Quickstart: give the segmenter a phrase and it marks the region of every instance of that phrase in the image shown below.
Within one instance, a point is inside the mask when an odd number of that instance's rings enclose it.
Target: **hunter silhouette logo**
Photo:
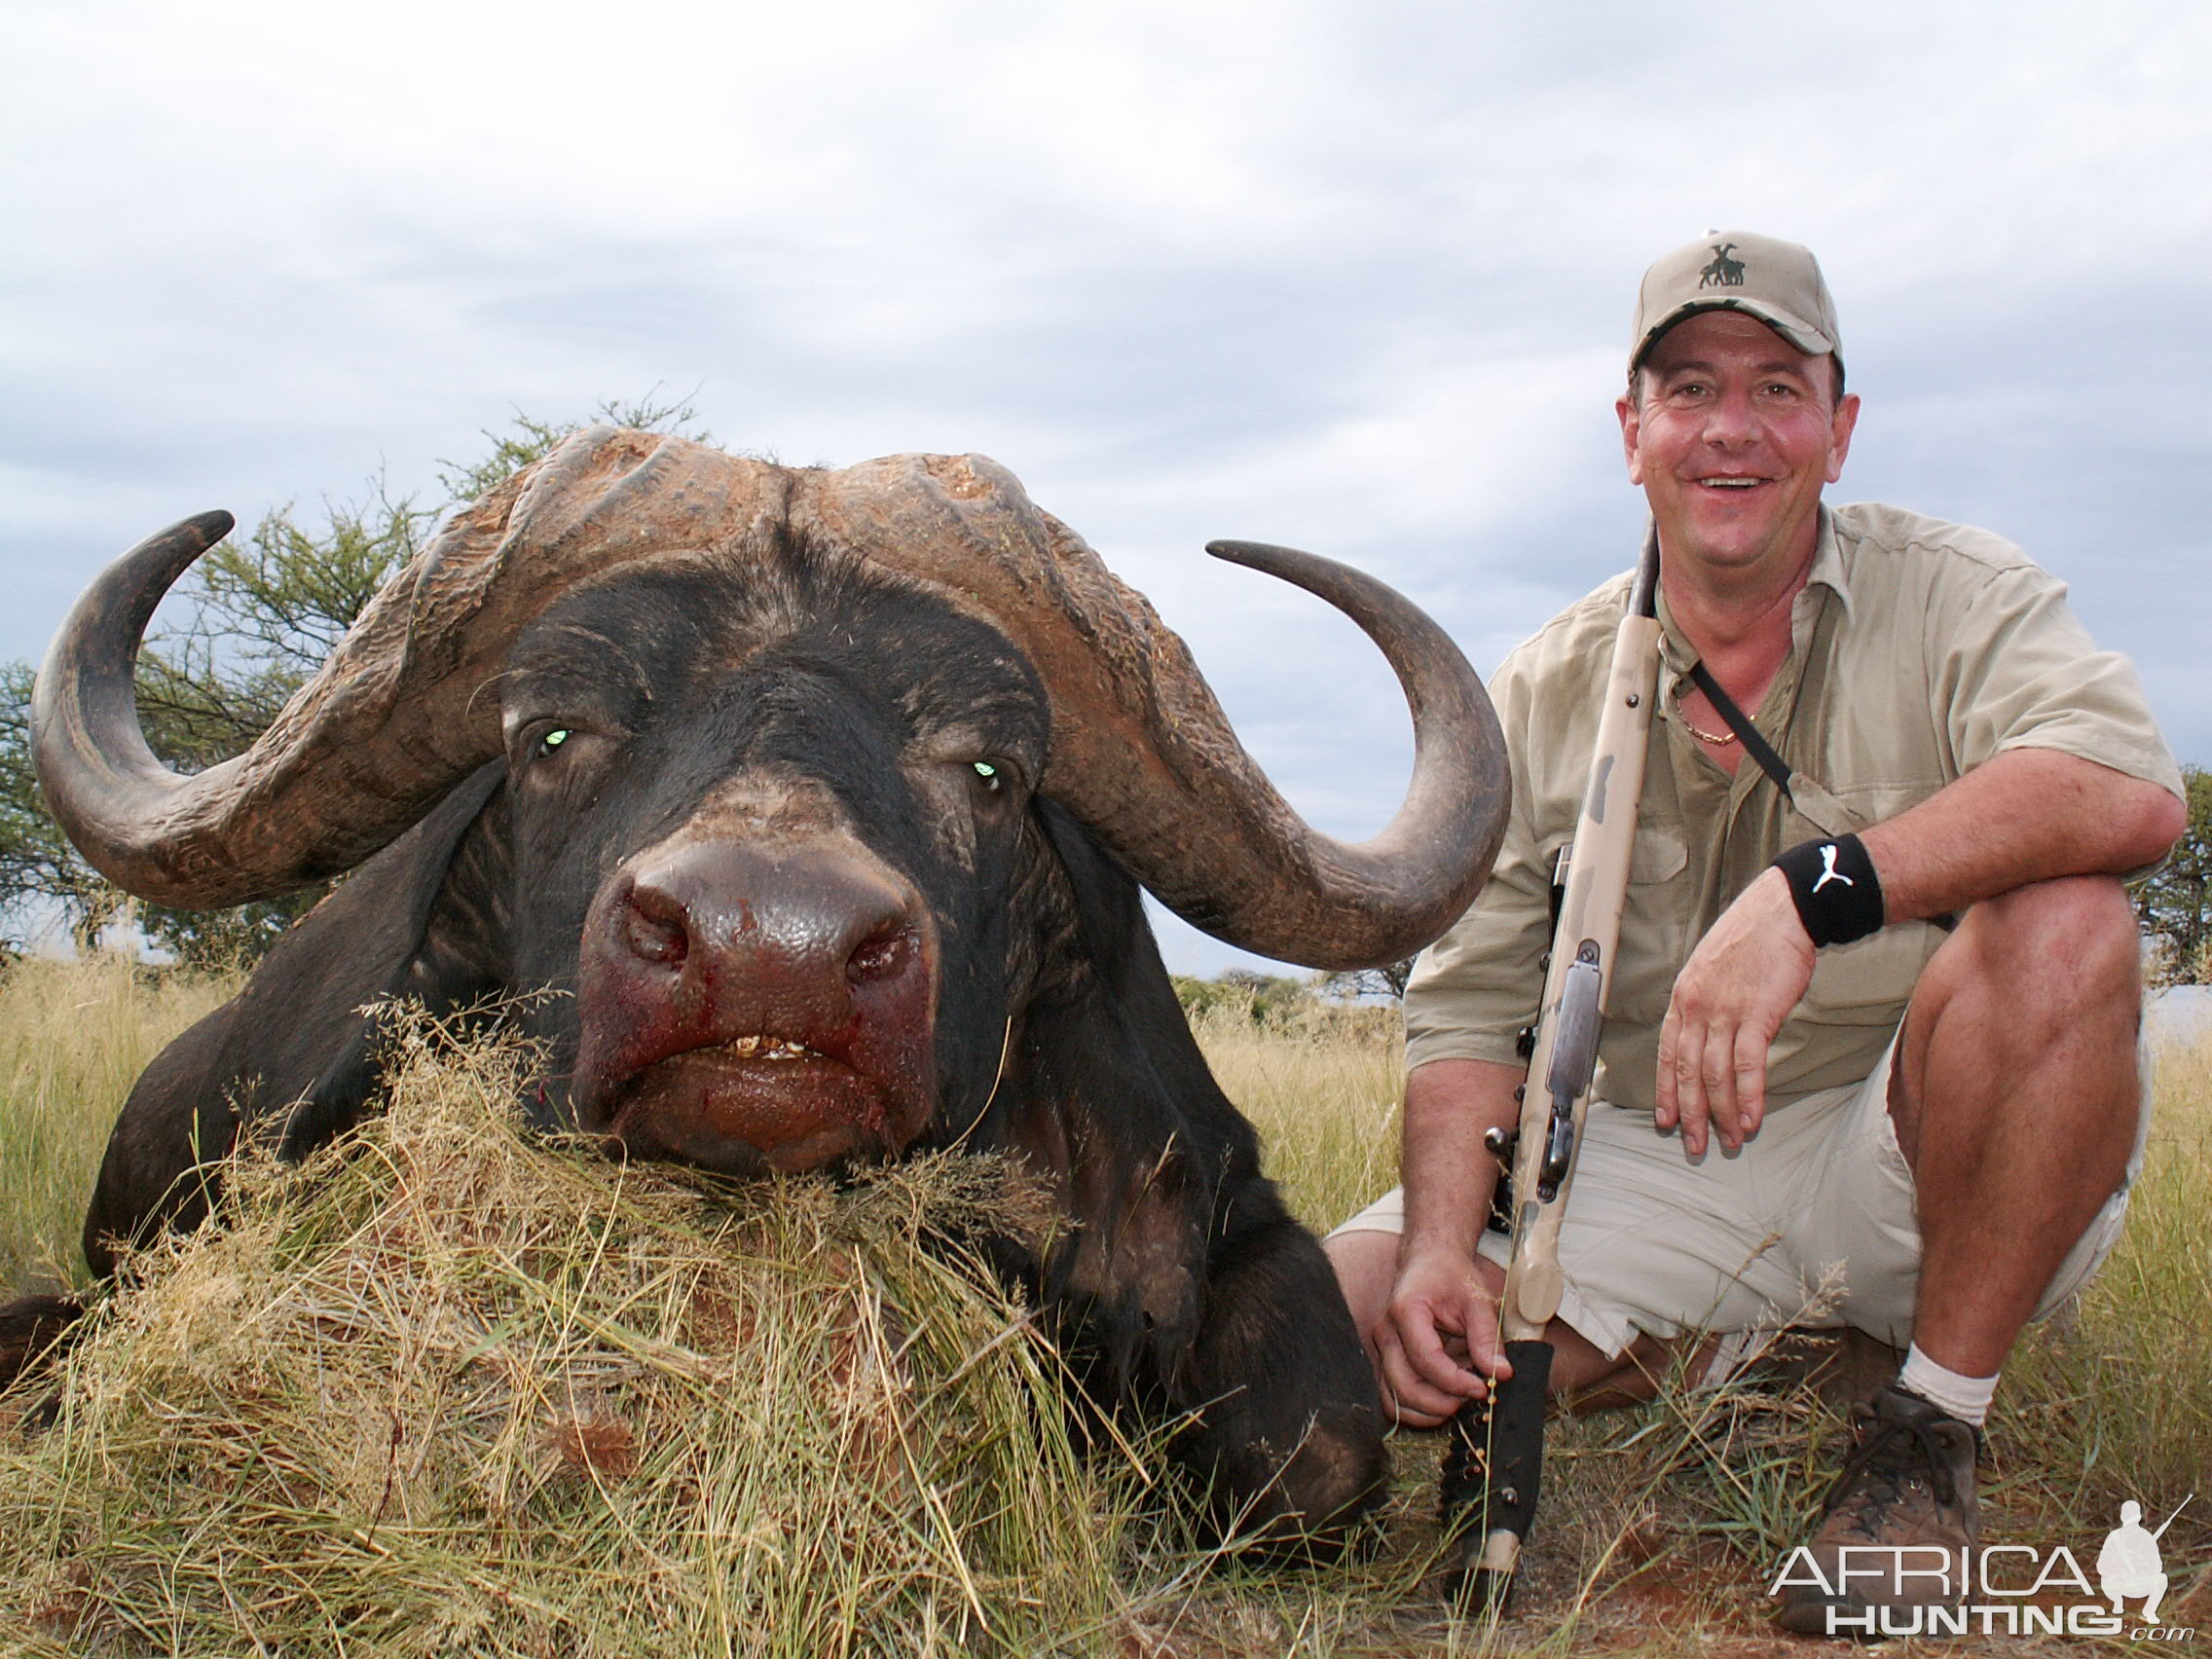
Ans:
[[[1721,244],[1714,244],[1714,259],[1701,270],[1700,287],[1727,287],[1744,285],[1746,266],[1743,262],[1730,257],[1731,251],[1737,244],[1732,241]]]
[[[1906,1636],[2101,1637],[2184,1644],[2196,1641],[2196,1628],[2160,1623],[2168,1584],[2158,1541],[2191,1498],[2155,1530],[2142,1526],[2142,1505],[2131,1499],[2120,1505],[2120,1526],[2107,1533],[2094,1562],[2095,1584],[2071,1547],[2005,1543],[1958,1549],[1930,1545],[1845,1545],[1821,1558],[1805,1545],[1789,1551],[1768,1587],[1770,1597],[1798,1585],[1819,1589],[1830,1602],[1825,1613],[1826,1634],[1868,1641]],[[2129,1619],[2125,1602],[2141,1599],[2140,1617]]]
[[[2180,1512],[2180,1508],[2154,1531],[2141,1527],[2142,1506],[2130,1499],[2120,1505],[2120,1526],[2109,1533],[2096,1560],[2099,1586],[2117,1615],[2123,1612],[2123,1600],[2143,1597],[2142,1622],[2155,1627],[2158,1622],[2159,1606],[2170,1582],[2163,1569],[2158,1540]],[[2190,1498],[2185,1498],[2181,1508],[2186,1508]]]

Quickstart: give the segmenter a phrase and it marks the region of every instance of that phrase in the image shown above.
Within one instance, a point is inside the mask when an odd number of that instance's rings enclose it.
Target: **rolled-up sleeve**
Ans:
[[[2118,653],[2097,648],[2066,602],[2066,584],[2015,554],[2002,563],[1955,561],[1939,604],[1928,608],[1926,649],[1939,679],[1937,706],[1943,712],[1953,775],[1965,773],[2010,749],[2040,748],[2067,753],[2182,793],[2180,772],[2154,720],[2133,664]],[[2009,544],[1987,538],[2009,553]]]

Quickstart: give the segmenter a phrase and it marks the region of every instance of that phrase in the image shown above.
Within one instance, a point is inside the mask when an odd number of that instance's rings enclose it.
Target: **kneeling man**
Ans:
[[[1810,252],[1786,241],[1735,231],[1667,254],[1643,277],[1620,419],[1630,478],[1645,492],[1661,549],[1661,688],[1596,1088],[1561,1245],[1567,1288],[1553,1331],[1555,1390],[1642,1396],[1682,1341],[1711,1332],[1694,1364],[1709,1373],[1804,1308],[1909,1350],[1899,1377],[1858,1410],[1858,1446],[1828,1496],[1815,1559],[1854,1545],[1973,1545],[1979,1427],[2018,1333],[2079,1287],[2115,1243],[2143,1139],[2138,937],[2121,877],[2158,861],[2186,825],[2179,776],[2126,661],[2093,646],[2052,578],[1999,536],[1883,505],[1824,505],[1847,457],[1860,400],[1846,391],[1832,299]],[[1484,1226],[1498,1174],[1484,1132],[1513,1125],[1549,940],[1551,871],[1577,817],[1613,637],[1630,590],[1625,574],[1565,611],[1509,658],[1492,685],[1512,756],[1516,805],[1495,874],[1470,912],[1421,959],[1406,997],[1409,1058],[1401,1190],[1345,1225],[1327,1245],[1400,1422],[1437,1424],[1504,1369],[1495,1309],[1508,1241]],[[1784,1623],[1821,1633],[1829,1613],[1958,1598],[1914,1578],[1838,1598],[1795,1587]]]

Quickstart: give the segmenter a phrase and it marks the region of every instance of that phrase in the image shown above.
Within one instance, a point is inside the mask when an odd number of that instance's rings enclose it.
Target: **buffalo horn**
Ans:
[[[219,512],[183,522],[124,556],[80,600],[43,665],[32,707],[33,754],[54,813],[90,862],[120,885],[157,903],[205,909],[267,897],[353,866],[500,749],[497,682],[515,634],[563,592],[628,564],[677,556],[743,562],[770,556],[790,534],[920,580],[1009,634],[1034,660],[1051,697],[1054,740],[1041,788],[1084,821],[1168,906],[1215,936],[1262,954],[1318,967],[1357,967],[1401,958],[1443,931],[1482,885],[1501,833],[1509,788],[1496,723],[1475,675],[1437,626],[1383,584],[1315,555],[1224,542],[1212,551],[1301,585],[1346,612],[1385,652],[1411,704],[1416,733],[1416,775],[1401,809],[1376,839],[1349,846],[1311,830],[1281,798],[1236,739],[1179,638],[1067,528],[1035,506],[1012,475],[983,457],[894,456],[835,471],[784,468],[655,434],[600,427],[584,431],[454,518],[427,550],[379,593],[327,662],[247,753],[191,777],[168,772],[146,746],[133,702],[132,674],[142,631],[162,594],[232,523]]]
[[[1312,830],[1288,806],[1240,744],[1179,637],[1068,528],[1034,506],[1012,474],[983,457],[897,456],[816,476],[794,500],[794,520],[882,562],[933,581],[1011,634],[1031,655],[1051,696],[1054,733],[1043,789],[1081,818],[1165,904],[1207,933],[1260,954],[1325,969],[1372,966],[1405,957],[1441,934],[1462,912],[1486,878],[1503,831],[1510,783],[1497,722],[1479,682],[1455,645],[1428,617],[1385,585],[1325,558],[1249,543],[1216,543],[1215,553],[1301,585],[1346,612],[1385,653],[1411,705],[1416,733],[1416,771],[1404,805],[1375,840],[1347,845]]]
[[[205,514],[153,537],[109,567],[79,601],[47,654],[32,700],[32,753],[49,805],[79,850],[104,875],[141,898],[183,908],[221,908],[282,893],[353,867],[420,818],[451,786],[501,752],[498,681],[516,632],[573,585],[625,565],[747,537],[783,518],[790,471],[641,431],[592,427],[455,515],[429,546],[378,592],[328,660],[246,753],[189,777],[167,771],[146,747],[133,704],[132,672],[143,628],[166,589],[232,524],[228,514]]]

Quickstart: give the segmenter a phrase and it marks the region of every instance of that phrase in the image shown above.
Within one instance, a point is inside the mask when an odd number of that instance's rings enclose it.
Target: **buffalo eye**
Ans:
[[[1024,774],[1017,765],[1004,760],[977,759],[963,763],[977,795],[993,804],[1010,804],[1019,800],[1026,786]]]
[[[595,735],[581,727],[554,720],[547,720],[527,725],[516,737],[515,765],[524,771],[542,766],[549,768],[547,778],[565,774],[588,758],[578,752],[593,747],[588,740]]]

